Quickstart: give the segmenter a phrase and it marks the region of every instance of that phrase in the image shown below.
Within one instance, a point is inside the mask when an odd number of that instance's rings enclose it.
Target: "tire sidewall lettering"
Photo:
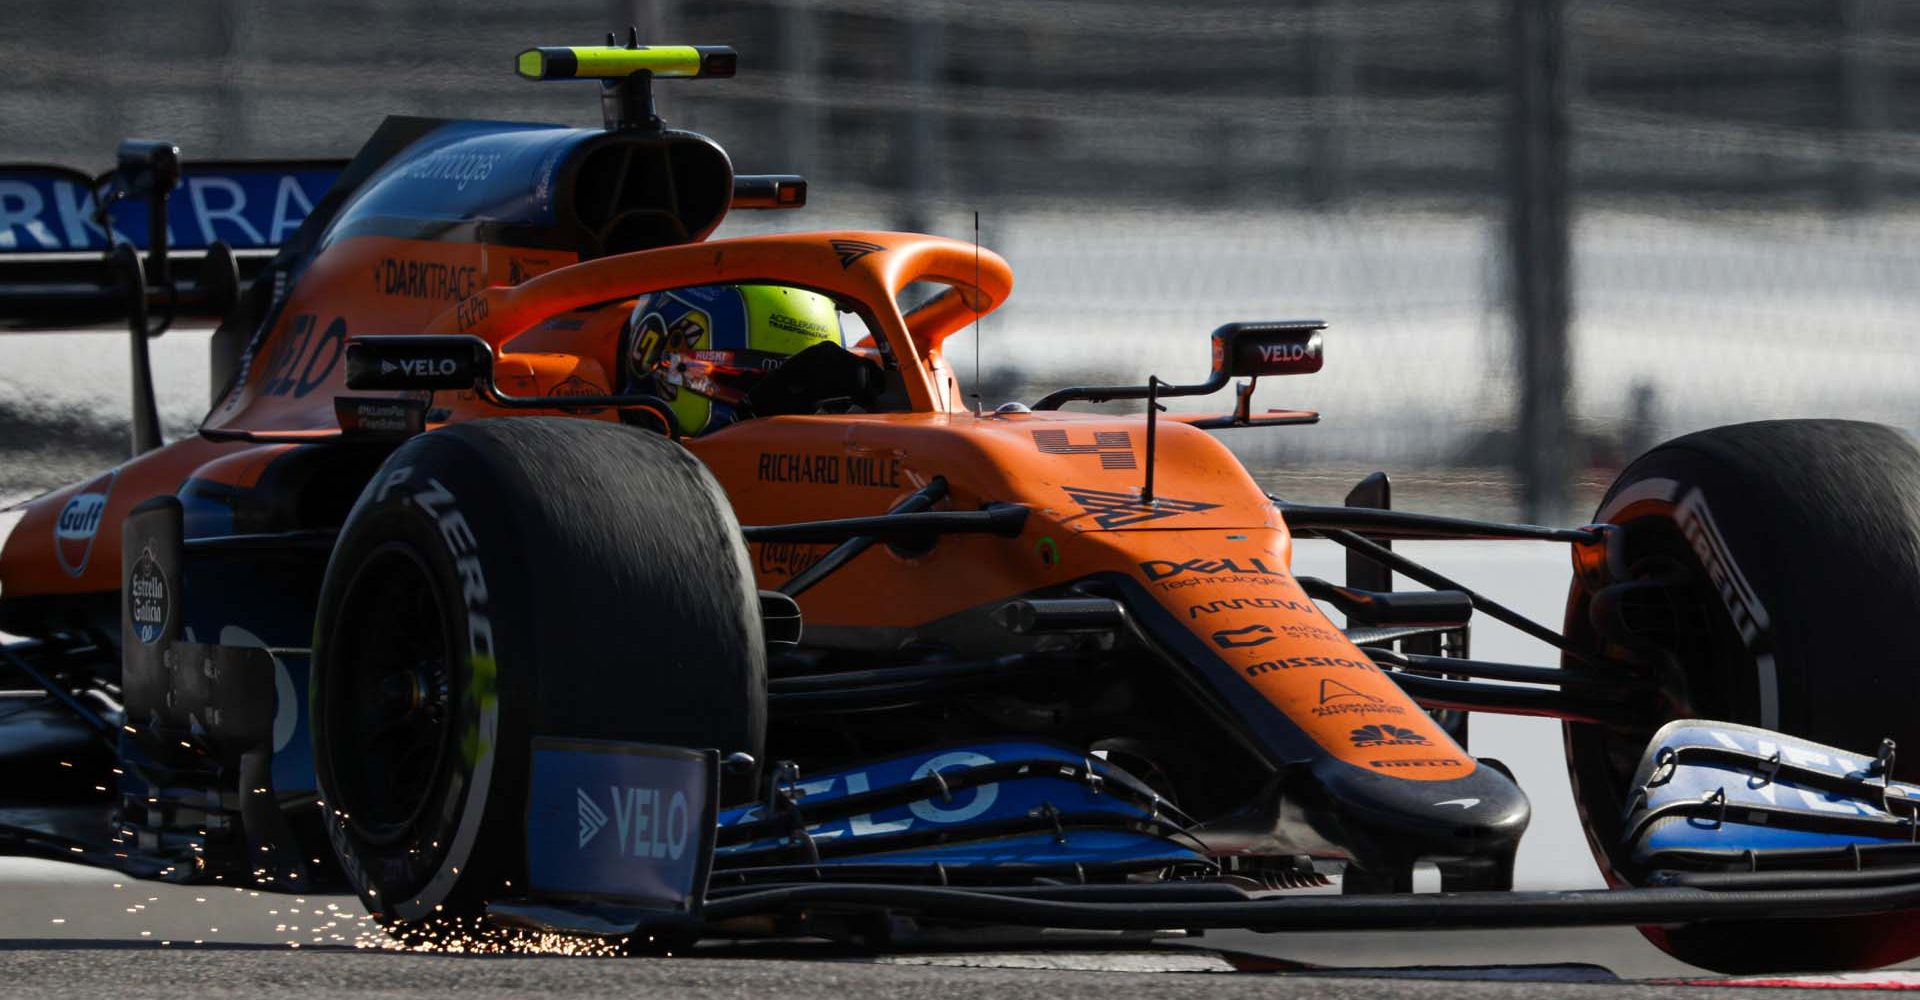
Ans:
[[[420,552],[443,590],[441,597],[448,620],[435,626],[449,628],[458,682],[452,705],[456,720],[447,776],[406,841],[385,849],[356,843],[346,823],[332,820],[325,825],[345,871],[371,909],[411,921],[427,919],[454,894],[471,864],[492,800],[500,724],[498,649],[493,609],[499,597],[488,584],[499,575],[489,572],[484,514],[468,498],[482,495],[449,462],[434,454],[409,456],[399,452],[369,483],[349,523],[365,518],[371,538],[398,538]],[[396,887],[410,889],[398,898],[385,898]]]

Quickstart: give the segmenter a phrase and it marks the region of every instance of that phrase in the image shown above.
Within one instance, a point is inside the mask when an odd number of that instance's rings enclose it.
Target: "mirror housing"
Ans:
[[[493,355],[490,343],[478,337],[462,335],[401,335],[351,338],[346,348],[346,386],[353,390],[473,389],[479,383],[491,384]]]
[[[116,168],[115,175],[128,195],[150,198],[159,193],[170,192],[177,186],[181,175],[180,152],[177,146],[168,141],[128,139],[122,141],[116,151]]]
[[[1321,370],[1323,362],[1321,333],[1327,324],[1318,320],[1230,323],[1216,329],[1212,335],[1212,378],[1215,383],[1223,385],[1232,378],[1310,374]]]

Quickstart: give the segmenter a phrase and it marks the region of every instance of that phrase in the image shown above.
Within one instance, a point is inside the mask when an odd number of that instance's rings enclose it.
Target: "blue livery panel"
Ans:
[[[936,774],[960,787],[808,824],[803,833],[824,855],[818,865],[939,864],[955,867],[1206,863],[1206,859],[1190,845],[1169,839],[1178,828],[1164,816],[1172,807],[1127,773],[1073,750],[1036,742],[992,742],[925,751],[795,781],[783,789],[802,811],[833,812],[832,803],[908,785]],[[730,868],[778,863],[765,856],[789,850],[793,840],[782,832],[720,847],[717,862]],[[765,819],[764,805],[730,809],[719,816],[721,833]],[[967,771],[988,766],[1012,767],[1014,773],[999,780],[975,784],[964,780]],[[1007,833],[1007,826],[1048,826],[1051,831]]]
[[[409,146],[406,151],[375,173],[346,204],[330,226],[322,244],[356,233],[363,225],[379,220],[410,220],[443,224],[482,222],[539,227],[554,226],[556,177],[568,154],[581,143],[606,135],[600,130],[499,122],[463,121],[441,125]]]
[[[704,893],[713,846],[718,774],[717,752],[632,743],[538,738],[534,739],[526,821],[528,876],[534,894],[611,901],[626,905],[686,913],[696,910]]]
[[[183,163],[181,181],[169,200],[168,239],[175,249],[204,249],[218,239],[240,250],[269,250],[283,245],[303,223],[340,174],[345,164],[316,161]],[[107,232],[95,221],[95,179],[76,171],[53,167],[0,166],[0,254],[96,251],[108,247]],[[147,201],[125,197],[109,205],[109,220],[116,238],[143,250],[151,246]]]

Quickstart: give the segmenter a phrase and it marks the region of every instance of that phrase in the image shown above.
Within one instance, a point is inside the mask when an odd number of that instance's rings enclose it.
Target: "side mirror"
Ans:
[[[478,337],[459,335],[362,336],[349,341],[346,348],[346,385],[355,390],[473,389],[481,381],[491,383],[493,354],[490,343]]]
[[[116,173],[128,194],[140,197],[151,197],[158,193],[172,192],[181,176],[180,152],[177,146],[167,141],[128,139],[122,141],[117,150],[116,159]]]
[[[1309,374],[1320,371],[1323,363],[1321,334],[1325,327],[1323,320],[1233,323],[1219,327],[1212,333],[1212,376],[1215,384],[1220,385],[1233,378]]]

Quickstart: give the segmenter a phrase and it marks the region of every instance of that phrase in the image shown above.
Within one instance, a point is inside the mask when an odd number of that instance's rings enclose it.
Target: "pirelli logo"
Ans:
[[[1749,649],[1758,651],[1760,638],[1770,629],[1770,619],[1759,599],[1733,559],[1699,489],[1695,487],[1681,500],[1676,509],[1676,519],[1685,537],[1700,560],[1710,580]]]
[[[1031,432],[1037,449],[1043,454],[1058,455],[1097,455],[1104,470],[1129,470],[1138,468],[1130,433],[1125,431],[1095,431],[1091,443],[1072,442],[1066,430],[1036,430]]]

